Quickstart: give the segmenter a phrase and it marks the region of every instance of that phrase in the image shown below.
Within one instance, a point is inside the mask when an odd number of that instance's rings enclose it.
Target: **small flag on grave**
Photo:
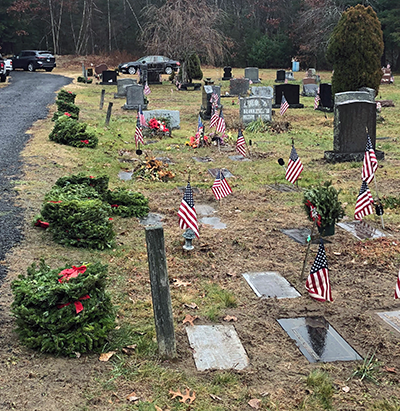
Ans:
[[[319,105],[320,99],[320,94],[319,96],[320,91],[319,87],[318,90],[315,96],[314,103],[314,110],[318,110],[317,109]]]
[[[217,200],[219,200],[227,196],[232,193],[232,191],[221,170],[218,170],[216,178],[212,187],[212,190],[214,195]]]
[[[199,114],[198,121],[198,126],[197,131],[195,136],[196,138],[196,145],[198,148],[200,144],[200,140],[204,127],[202,122]]]
[[[195,208],[194,204],[193,195],[192,189],[190,183],[188,182],[178,213],[179,219],[179,224],[181,229],[185,229],[189,228],[193,230],[197,238],[199,238],[199,231],[197,217]]]
[[[135,132],[134,139],[135,137],[135,142],[137,147],[138,147],[140,142],[140,144],[144,144],[142,128],[140,124],[140,122],[139,113],[137,117],[137,122]]]
[[[333,301],[332,299],[327,260],[323,243],[322,238],[321,240],[317,255],[306,282],[306,288],[310,296],[311,297],[319,301]]]
[[[219,119],[219,115],[217,109],[218,108],[213,108],[213,111],[210,122],[210,128],[212,128],[217,125]]]
[[[400,298],[400,269],[399,272],[396,284],[395,291],[395,297],[393,298],[398,299]]]
[[[149,86],[147,81],[146,81],[144,89],[144,91],[143,91],[145,95],[149,95],[151,92],[151,90]]]
[[[216,127],[216,132],[219,132],[223,134],[225,132],[226,128],[225,122],[222,110],[222,106],[219,113],[219,116]]]
[[[286,180],[294,184],[300,175],[303,170],[303,166],[294,146],[293,144],[290,156],[288,162],[288,164],[285,175]]]
[[[239,129],[238,132],[238,136],[236,144],[236,151],[244,157],[246,157],[246,143],[241,129]]]
[[[356,203],[355,210],[354,218],[357,220],[362,220],[365,215],[373,214],[373,198],[369,189],[366,181],[363,181],[361,187]]]
[[[367,133],[367,142],[364,157],[362,171],[362,179],[365,181],[369,184],[374,178],[374,174],[377,169],[378,165],[374,149],[373,148],[371,140],[369,135]]]
[[[147,125],[145,117],[143,113],[141,105],[139,105],[138,116],[139,116],[140,124],[142,127],[146,127]]]
[[[289,105],[283,93],[282,92],[282,96],[280,110],[280,115],[283,116],[289,107]]]

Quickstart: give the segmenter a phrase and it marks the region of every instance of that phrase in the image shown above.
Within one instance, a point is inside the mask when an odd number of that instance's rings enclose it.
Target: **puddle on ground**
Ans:
[[[164,216],[156,213],[149,213],[146,218],[139,219],[139,223],[142,225],[147,226],[151,226],[156,225],[161,223],[164,218]]]
[[[226,224],[221,222],[220,218],[216,217],[204,217],[200,219],[200,221],[202,224],[209,225],[213,228],[216,229],[224,229],[228,226]]]
[[[129,171],[121,171],[118,173],[118,177],[122,180],[127,181],[132,179],[133,172]]]
[[[277,321],[287,333],[296,343],[302,353],[311,363],[320,362],[347,361],[362,360],[362,358],[335,330],[324,317],[304,317],[300,318],[294,318],[278,319]]]

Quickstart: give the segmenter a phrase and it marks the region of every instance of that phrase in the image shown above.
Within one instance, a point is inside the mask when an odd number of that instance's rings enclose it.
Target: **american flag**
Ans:
[[[280,110],[280,115],[283,116],[289,107],[289,105],[283,93],[282,94]]]
[[[213,111],[210,122],[210,128],[211,128],[217,125],[219,117],[219,115],[217,109],[215,109],[217,108],[213,109]]]
[[[300,175],[303,170],[303,166],[301,161],[297,154],[297,153],[295,148],[293,144],[290,156],[288,162],[288,164],[285,175],[286,180],[294,184]]]
[[[200,114],[198,117],[198,124],[197,133],[200,134],[201,134],[201,131],[202,133],[204,127],[202,122],[201,119]]]
[[[373,213],[373,208],[372,206],[373,202],[373,198],[369,189],[366,181],[363,181],[361,187],[356,203],[355,210],[354,218],[357,220],[362,220],[363,217]]]
[[[318,108],[320,100],[320,94],[319,96],[320,91],[318,87],[318,90],[315,96],[314,103],[314,110],[316,110]]]
[[[143,91],[145,95],[149,95],[151,92],[151,90],[149,86],[147,80],[144,87],[144,91]]]
[[[217,200],[219,200],[227,196],[232,193],[232,191],[221,170],[218,170],[217,175],[217,176],[212,187],[212,190],[214,195]]]
[[[399,270],[398,278],[396,283],[395,292],[395,297],[393,298],[398,299],[400,298],[400,272]]]
[[[362,170],[362,179],[365,181],[369,184],[374,178],[374,174],[377,169],[378,165],[374,149],[373,148],[371,140],[369,135],[367,133],[367,141],[364,158]]]
[[[319,301],[333,301],[331,291],[328,268],[328,264],[323,243],[321,238],[321,240],[316,258],[308,276],[305,287],[311,297]]]
[[[242,155],[244,158],[246,155],[246,146],[245,148],[246,143],[241,129],[239,129],[238,132],[238,136],[236,144],[236,151]]]
[[[135,138],[136,146],[140,145],[139,144],[139,143],[144,144],[142,129],[141,125],[140,124],[140,119],[138,114],[137,121],[134,138]]]
[[[138,115],[139,117],[140,126],[144,127],[148,126],[147,125],[144,114],[143,113],[141,105],[139,105]]]
[[[178,213],[179,219],[179,224],[181,229],[185,229],[189,228],[193,230],[197,238],[199,238],[199,231],[197,218],[194,204],[193,195],[192,189],[190,183],[188,182]]]
[[[212,104],[212,106],[213,108],[217,106],[218,104],[218,98],[219,98],[217,93],[213,92],[211,96],[210,101]]]
[[[226,128],[225,124],[224,115],[223,117],[222,107],[221,107],[218,120],[216,126],[216,132],[219,132],[224,133]]]

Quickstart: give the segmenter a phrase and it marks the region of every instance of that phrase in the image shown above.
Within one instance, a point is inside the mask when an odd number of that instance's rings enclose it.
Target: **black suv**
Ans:
[[[55,57],[48,51],[27,50],[23,50],[17,55],[12,58],[13,70],[20,68],[24,70],[28,70],[32,72],[38,69],[43,69],[47,71],[47,72],[51,72],[56,65],[55,61]]]

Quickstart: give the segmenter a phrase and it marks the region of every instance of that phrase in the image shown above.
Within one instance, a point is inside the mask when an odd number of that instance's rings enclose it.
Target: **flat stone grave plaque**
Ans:
[[[193,351],[193,355],[197,370],[202,371],[214,369],[230,369],[241,370],[245,368],[249,365],[249,359],[241,343],[233,325],[197,325],[186,327],[189,343]]]
[[[396,331],[400,332],[400,311],[391,311],[387,312],[381,312],[377,313],[379,316],[381,318],[388,324],[393,327]]]
[[[277,321],[287,333],[296,343],[302,353],[311,363],[320,362],[347,361],[362,360],[362,358],[335,330],[324,317],[303,317],[297,318],[278,319]]]
[[[230,171],[224,168],[220,169],[214,168],[212,169],[208,169],[208,171],[215,179],[217,176],[217,174],[219,170],[221,170],[223,174],[224,177],[227,178],[234,177],[233,174],[230,173]]]
[[[195,194],[200,194],[200,190],[196,187],[192,187],[192,192]],[[185,187],[177,187],[178,191],[182,193],[184,193],[186,189],[186,185]],[[196,209],[197,211],[197,207],[196,205]]]
[[[295,298],[302,295],[282,276],[275,272],[254,272],[252,273],[244,273],[243,276],[258,297],[273,298],[275,297],[279,299],[284,298]]]
[[[202,215],[202,216],[206,216],[214,214],[216,212],[215,208],[209,205],[203,204],[197,204],[196,206],[195,204],[196,212],[196,213]]]
[[[200,219],[200,221],[202,224],[209,225],[213,228],[216,229],[224,229],[228,226],[224,223],[222,223],[219,217],[204,217]]]
[[[172,160],[168,157],[156,157],[156,160],[161,161],[166,164],[174,164]]]
[[[293,185],[291,185],[279,183],[267,186],[277,191],[284,192],[293,192],[301,190],[297,187]]]
[[[307,239],[310,234],[311,236],[311,230],[307,228],[295,228],[293,229],[282,229],[281,232],[288,236],[292,239],[298,243],[303,245],[307,245]],[[315,235],[311,242],[314,244],[319,244],[319,234],[317,230],[315,230]],[[325,243],[329,243],[331,242],[324,237],[324,241]]]
[[[365,221],[353,221],[351,222],[341,222],[337,223],[338,226],[351,233],[352,235],[361,240],[368,239],[375,239],[387,236],[384,233],[377,229],[371,226]]]
[[[139,223],[142,225],[147,226],[151,226],[159,224],[161,224],[161,223],[164,218],[164,216],[156,213],[149,213],[145,218],[139,219]]]
[[[156,143],[160,142],[159,140],[153,141],[155,140],[147,140],[149,141],[145,141],[145,145],[155,144]]]
[[[249,158],[245,157],[242,155],[234,155],[232,156],[227,156],[233,161],[252,161]]]
[[[376,137],[376,140],[392,140],[392,137]]]
[[[133,172],[129,171],[121,171],[118,173],[118,177],[122,180],[127,181],[132,179]]]
[[[198,162],[204,163],[208,162],[212,162],[213,160],[212,158],[208,157],[193,157],[191,158]]]

